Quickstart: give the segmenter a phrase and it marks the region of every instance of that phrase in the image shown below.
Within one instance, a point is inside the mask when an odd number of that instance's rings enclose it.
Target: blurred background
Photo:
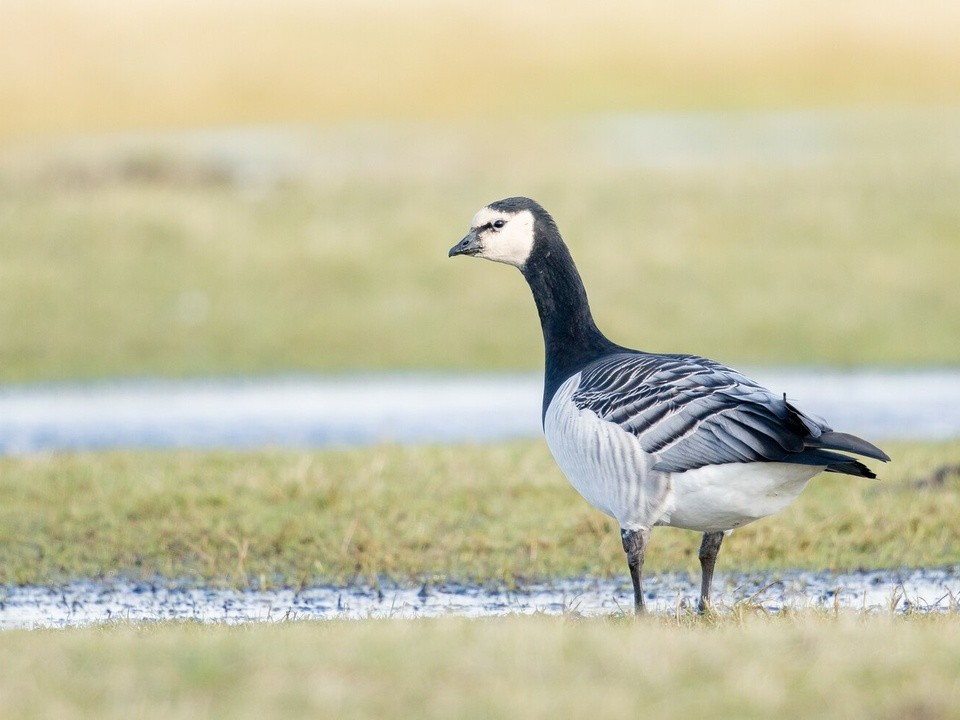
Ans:
[[[543,361],[534,305],[518,272],[446,257],[479,206],[519,193],[536,198],[554,215],[583,273],[598,323],[615,341],[649,350],[695,352],[733,364],[914,367],[957,365],[960,348],[960,6],[952,2],[627,2],[376,0],[0,0],[0,384],[126,377],[200,377],[377,370],[535,370]]]

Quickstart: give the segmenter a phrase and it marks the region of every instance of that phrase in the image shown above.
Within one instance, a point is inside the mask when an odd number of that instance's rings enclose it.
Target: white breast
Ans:
[[[548,406],[544,421],[544,431],[548,445],[557,463],[575,489],[596,508],[616,519],[624,529],[651,528],[663,514],[671,495],[669,474],[649,472],[650,457],[642,449],[637,439],[614,424],[602,420],[592,411],[579,409],[570,399],[579,386],[580,374],[570,377],[558,390]]]

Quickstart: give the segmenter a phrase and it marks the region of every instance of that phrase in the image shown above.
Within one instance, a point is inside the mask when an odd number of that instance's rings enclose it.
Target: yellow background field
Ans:
[[[537,116],[648,109],[727,109],[956,103],[960,98],[960,8],[953,2],[764,2],[757,0],[729,3],[690,1],[666,4],[618,0],[606,3],[406,0],[402,2],[266,1],[53,0],[4,2],[0,39],[0,136],[256,123]]]

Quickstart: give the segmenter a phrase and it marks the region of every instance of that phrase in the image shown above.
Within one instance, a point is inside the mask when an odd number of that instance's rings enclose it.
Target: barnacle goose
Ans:
[[[784,509],[822,470],[873,479],[874,472],[844,451],[888,462],[889,458],[882,450],[855,436],[838,432],[806,415],[781,396],[717,362],[692,355],[646,353],[617,345],[604,336],[594,323],[580,275],[552,217],[536,202],[522,196],[493,202],[475,214],[468,234],[449,250],[449,256],[468,255],[516,266],[529,283],[541,321],[545,347],[545,374],[542,420],[545,437],[555,460],[577,491],[593,506],[618,520],[633,586],[636,613],[644,610],[641,573],[648,536],[655,525],[671,526],[703,532],[699,555],[703,575],[698,609],[708,608],[714,565],[724,536],[736,528]]]

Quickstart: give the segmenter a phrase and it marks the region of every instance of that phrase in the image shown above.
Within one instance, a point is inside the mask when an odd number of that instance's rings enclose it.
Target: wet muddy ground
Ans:
[[[145,582],[76,582],[58,587],[0,587],[0,629],[82,626],[110,622],[189,621],[227,624],[300,620],[439,617],[451,615],[471,617],[542,613],[553,615],[573,613],[585,616],[612,615],[631,610],[632,595],[628,582],[619,580],[578,579],[552,583],[534,584],[515,589],[449,584],[400,587],[311,587],[298,592],[290,589],[242,591]],[[842,574],[798,572],[717,576],[714,601],[721,612],[744,601],[773,614],[791,608],[847,609],[874,612],[960,612],[960,567],[953,568],[860,572]],[[649,608],[655,613],[673,613],[694,604],[699,579],[685,574],[651,575],[645,582]]]

